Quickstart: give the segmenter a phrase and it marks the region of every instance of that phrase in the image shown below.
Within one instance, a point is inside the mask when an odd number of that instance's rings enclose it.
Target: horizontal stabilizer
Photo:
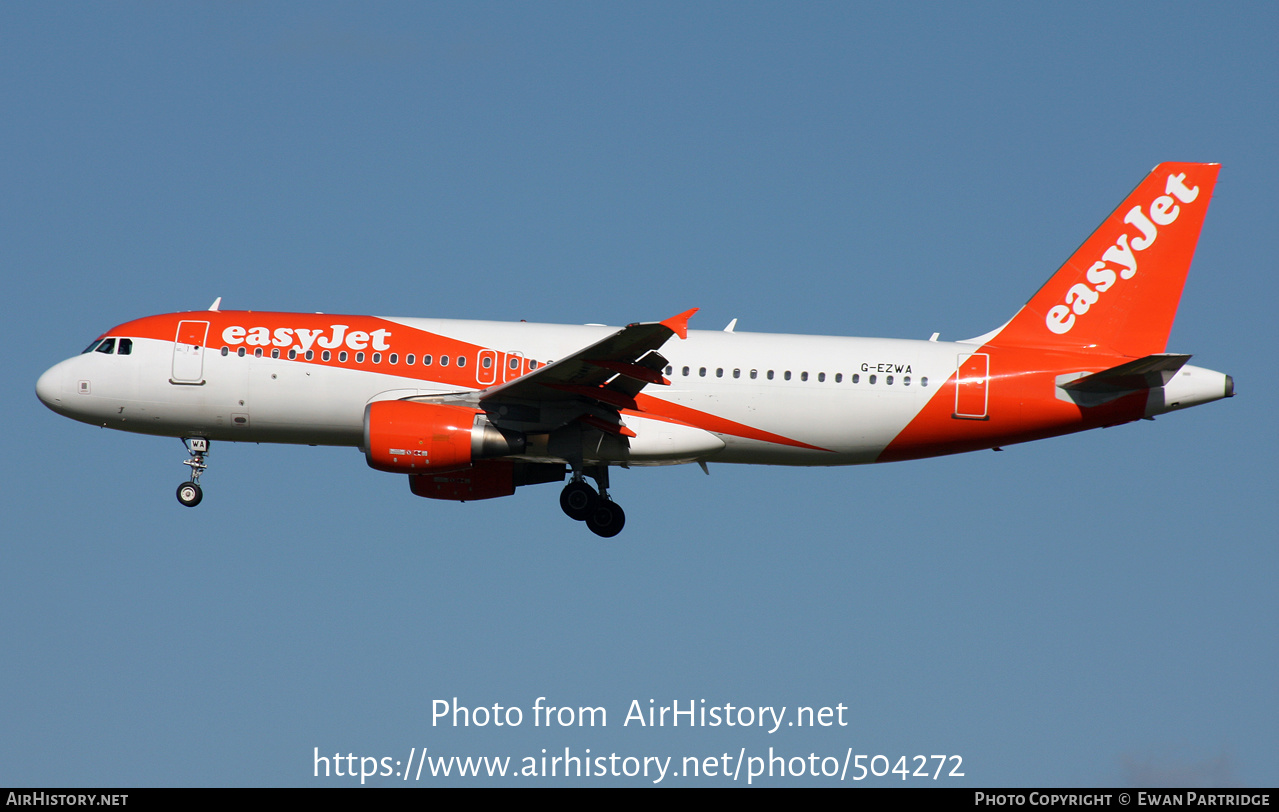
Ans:
[[[1110,394],[1126,391],[1136,391],[1163,387],[1192,356],[1183,354],[1158,353],[1150,355],[1100,372],[1094,373],[1060,385],[1062,389],[1072,392],[1099,394]]]

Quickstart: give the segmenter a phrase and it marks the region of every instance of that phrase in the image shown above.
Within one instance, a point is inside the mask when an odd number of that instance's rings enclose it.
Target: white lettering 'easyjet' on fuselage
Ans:
[[[228,326],[222,333],[222,340],[229,346],[244,344],[248,346],[274,346],[282,348],[299,347],[304,353],[316,345],[323,349],[335,349],[341,346],[357,351],[371,349],[382,352],[390,349],[387,339],[391,336],[390,330],[380,329],[369,332],[354,330],[348,333],[349,325],[336,324],[330,326],[327,331],[320,329],[294,328],[281,327],[274,330],[262,326],[247,328],[240,326]]]

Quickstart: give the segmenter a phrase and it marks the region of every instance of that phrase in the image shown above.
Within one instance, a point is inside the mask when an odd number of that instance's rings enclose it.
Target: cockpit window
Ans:
[[[127,355],[131,354],[132,346],[132,340],[128,338],[120,338],[116,354],[123,355]]]
[[[88,345],[82,352],[81,354],[86,354],[92,352],[98,345],[101,341],[101,339],[96,339]]]
[[[109,354],[113,354],[115,349],[115,338],[106,338],[97,346],[96,351],[100,353]]]

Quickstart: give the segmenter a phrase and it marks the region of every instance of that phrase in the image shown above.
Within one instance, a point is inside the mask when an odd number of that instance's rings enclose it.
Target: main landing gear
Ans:
[[[625,514],[621,507],[612,500],[608,493],[608,466],[595,466],[586,473],[595,478],[599,486],[598,491],[585,482],[582,471],[575,470],[571,480],[560,495],[560,505],[565,514],[576,521],[584,521],[592,532],[601,537],[612,538],[622,531],[625,521]]]
[[[183,505],[189,507],[194,507],[202,501],[202,490],[197,482],[208,465],[203,460],[209,449],[209,441],[202,437],[182,438],[191,457],[183,463],[191,468],[191,480],[183,483],[179,486],[176,493],[178,501]]]

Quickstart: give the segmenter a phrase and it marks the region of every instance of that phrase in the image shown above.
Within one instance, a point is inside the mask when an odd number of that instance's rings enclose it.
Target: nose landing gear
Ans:
[[[584,521],[592,532],[601,537],[612,538],[622,531],[625,521],[625,514],[621,507],[612,500],[608,493],[608,466],[594,466],[586,471],[575,470],[572,479],[560,494],[560,505],[565,514],[576,521]],[[598,492],[585,482],[583,474],[594,477],[599,485]]]
[[[191,480],[183,483],[179,486],[176,493],[178,501],[186,507],[194,507],[202,501],[202,490],[198,483],[200,476],[208,466],[203,460],[209,449],[209,441],[202,437],[191,437],[182,439],[191,457],[182,463],[191,468]]]

